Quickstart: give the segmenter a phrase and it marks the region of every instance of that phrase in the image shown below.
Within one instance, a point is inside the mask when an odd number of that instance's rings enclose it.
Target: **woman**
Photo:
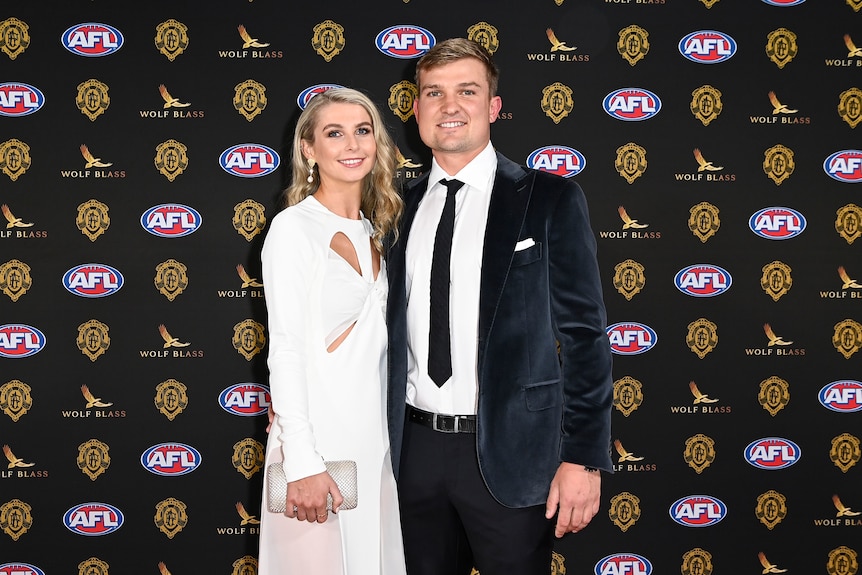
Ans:
[[[259,575],[315,574],[323,575],[405,574],[395,481],[392,472],[385,412],[386,346],[385,305],[388,285],[382,254],[383,238],[395,230],[403,205],[394,187],[395,149],[375,105],[362,92],[340,87],[314,96],[298,119],[293,142],[292,183],[285,193],[287,208],[274,217],[262,248],[263,276],[268,313],[270,385],[274,418],[268,438],[266,465],[282,460],[288,484],[285,514],[262,511],[259,562]],[[323,462],[344,459],[357,461],[359,504],[355,509],[336,511],[343,500],[336,484],[326,471]],[[333,512],[326,512],[326,494],[333,496]]]

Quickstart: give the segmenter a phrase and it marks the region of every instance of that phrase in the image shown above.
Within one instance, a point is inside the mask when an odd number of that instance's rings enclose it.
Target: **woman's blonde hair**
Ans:
[[[403,202],[395,187],[396,155],[395,145],[386,128],[377,107],[365,94],[351,88],[332,88],[313,97],[300,115],[295,129],[292,147],[292,181],[284,193],[285,204],[289,206],[295,205],[306,197],[315,193],[320,184],[319,174],[314,170],[312,182],[308,182],[309,167],[302,152],[302,140],[314,143],[314,133],[320,112],[326,106],[333,103],[355,104],[363,107],[370,117],[376,145],[375,166],[364,179],[361,200],[361,210],[373,225],[372,239],[378,251],[383,252],[383,239],[392,231],[397,238],[398,221],[403,210]]]

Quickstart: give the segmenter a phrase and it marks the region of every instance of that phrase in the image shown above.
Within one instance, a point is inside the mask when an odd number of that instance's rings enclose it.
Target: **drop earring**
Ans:
[[[316,163],[314,159],[308,157],[307,161],[309,172],[307,179],[308,184],[309,183],[313,183],[314,179],[314,167]]]

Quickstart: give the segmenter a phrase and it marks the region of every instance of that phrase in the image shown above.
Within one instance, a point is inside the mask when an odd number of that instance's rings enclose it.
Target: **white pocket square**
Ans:
[[[526,249],[536,244],[533,238],[527,238],[517,242],[514,249],[515,252],[521,251]]]

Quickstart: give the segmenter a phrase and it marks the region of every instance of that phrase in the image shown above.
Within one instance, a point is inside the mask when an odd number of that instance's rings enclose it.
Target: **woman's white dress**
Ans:
[[[312,523],[269,512],[266,507],[267,484],[264,478],[258,575],[403,575],[405,571],[396,488],[392,472],[386,418],[386,334],[385,313],[387,282],[383,260],[377,278],[373,278],[370,238],[372,228],[367,219],[353,220],[334,215],[311,195],[299,203],[275,215],[262,248],[263,278],[268,314],[270,389],[275,418],[267,442],[265,465],[282,460],[288,482],[325,471],[324,460],[356,460],[358,471],[358,508],[329,514],[326,523]],[[361,275],[329,246],[334,236],[341,233],[349,239],[358,257]],[[327,346],[353,324],[353,329],[339,346],[329,353]]]

